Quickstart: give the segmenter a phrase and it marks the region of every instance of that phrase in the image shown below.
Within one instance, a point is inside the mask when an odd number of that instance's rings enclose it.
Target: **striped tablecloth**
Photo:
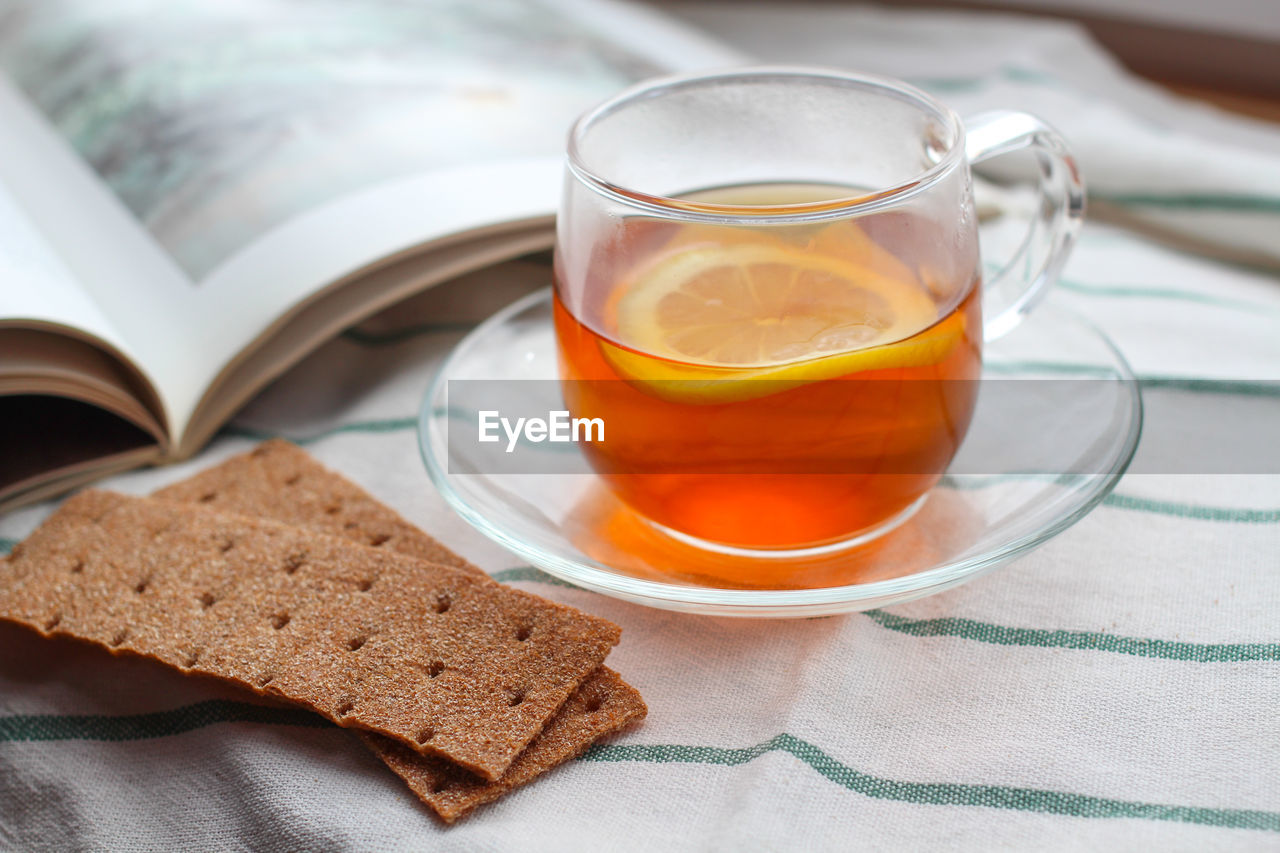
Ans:
[[[609,661],[643,692],[652,710],[646,724],[446,830],[351,735],[305,713],[258,706],[241,694],[153,667],[0,625],[0,849],[422,849],[558,851],[741,849],[1280,849],[1280,476],[1130,474],[1096,512],[1039,550],[966,586],[913,603],[845,617],[761,624],[652,611],[557,584],[482,538],[449,512],[426,480],[415,449],[414,412],[433,368],[473,321],[513,295],[513,287],[475,281],[423,297],[335,339],[263,394],[191,464],[116,477],[108,486],[141,494],[275,435],[293,438],[505,581],[614,619],[625,638]],[[1138,218],[1261,258],[1280,228],[1280,146],[1276,132],[1175,105],[1125,79],[1071,31],[1016,22],[962,23],[992,43],[952,52],[935,19],[823,7],[800,12],[680,6],[683,13],[766,58],[839,64],[915,77],[966,112],[987,106],[1045,107],[1074,139],[1098,191]],[[1266,272],[1221,264],[1097,222],[1089,224],[1055,297],[1106,329],[1143,377],[1248,380],[1233,389],[1266,395],[1280,370],[1280,282]],[[1125,169],[1138,145],[1105,144],[1105,128],[1084,120],[1106,113],[1135,117],[1110,129],[1168,137],[1187,158]],[[1202,178],[1237,149],[1240,163],[1268,165],[1249,186],[1204,187]],[[46,504],[0,517],[0,547],[9,548],[51,510]],[[1195,383],[1211,408],[1224,398],[1212,383]]]

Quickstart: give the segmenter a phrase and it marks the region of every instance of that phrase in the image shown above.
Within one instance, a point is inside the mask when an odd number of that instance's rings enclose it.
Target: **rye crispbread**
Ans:
[[[414,753],[399,743],[383,736],[363,732],[359,735],[408,786],[444,820],[451,823],[480,805],[490,802],[581,753],[596,739],[619,730],[644,716],[645,706],[638,692],[611,670],[602,667],[570,697],[560,711],[499,780],[491,782],[482,780],[446,761]]]
[[[341,475],[326,468],[300,448],[277,438],[156,492],[153,497],[202,505],[229,512],[272,519],[347,537],[477,573],[482,572]],[[647,709],[639,693],[608,668],[602,666],[589,676],[535,739],[497,781],[485,781],[442,759],[420,755],[383,736],[361,732],[361,737],[414,792],[448,823],[582,752],[595,740],[644,717]]]
[[[0,618],[160,660],[186,671],[218,677],[308,706],[339,725],[379,732],[421,753],[444,757],[491,781],[498,779],[585,677],[593,671],[619,638],[616,625],[493,582],[478,574],[274,522],[170,502],[90,490],[68,500],[0,564]]]
[[[346,478],[325,467],[300,448],[284,440],[272,439],[245,453],[233,457],[153,493],[152,498],[202,505],[208,508],[295,525],[483,575],[483,571],[452,552]]]

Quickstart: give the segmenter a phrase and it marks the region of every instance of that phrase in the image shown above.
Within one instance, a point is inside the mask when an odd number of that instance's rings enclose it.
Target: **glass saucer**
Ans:
[[[1133,457],[1141,430],[1141,401],[1136,381],[1122,356],[1100,331],[1049,301],[1008,334],[986,347],[983,376],[1046,380],[1018,387],[1037,391],[1076,387],[1066,412],[1061,401],[1037,402],[1036,394],[1018,392],[1019,412],[990,411],[999,394],[980,393],[972,427],[950,470],[913,515],[890,532],[860,546],[801,557],[729,556],[665,535],[616,499],[593,473],[480,473],[448,443],[449,426],[475,428],[448,409],[447,392],[449,380],[556,379],[558,372],[552,325],[550,290],[522,298],[475,329],[445,361],[427,393],[419,416],[419,444],[429,476],[448,502],[474,527],[542,570],[577,586],[654,607],[721,616],[780,618],[808,617],[876,608],[938,592],[978,576],[1038,546],[1082,518],[1110,492]],[[786,577],[786,585],[731,586],[707,578],[727,576],[746,578]],[[1035,460],[1026,470],[992,471],[972,459]],[[534,445],[556,455],[559,467],[568,453],[581,458],[575,444]]]

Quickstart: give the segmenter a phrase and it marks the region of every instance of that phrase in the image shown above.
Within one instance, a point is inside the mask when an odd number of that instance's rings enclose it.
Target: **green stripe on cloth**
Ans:
[[[1180,503],[1112,493],[1103,500],[1103,505],[1115,508],[1196,520],[1231,523],[1262,524],[1280,523],[1280,508],[1247,508],[1219,507]],[[1031,475],[999,475],[975,484],[949,477],[943,485],[948,488],[971,490],[992,487],[1024,478]],[[19,540],[0,537],[0,554],[8,554]],[[306,443],[336,432],[358,432],[353,424],[346,429],[332,430],[321,435],[295,442]],[[246,430],[251,436],[237,431],[237,436],[258,439],[271,438],[272,434]],[[395,426],[400,430],[410,426]]]
[[[1090,296],[1183,301],[1234,310],[1274,314],[1280,313],[1280,309],[1252,302],[1227,298],[1186,290],[1171,288],[1096,284],[1060,279],[1055,286],[1067,291]],[[342,339],[364,347],[387,347],[437,334],[460,334],[474,329],[477,323],[458,322],[421,324],[380,332],[363,331],[357,328],[349,329],[342,333]]]
[[[309,436],[298,437],[292,436],[283,436],[276,432],[235,425],[227,425],[220,430],[219,436],[242,438],[259,441],[275,438],[284,438],[295,444],[307,445],[335,435],[347,433],[383,434],[416,429],[417,417],[368,420],[340,425]]]
[[[1249,312],[1280,313],[1280,308],[1188,290],[1173,288],[1089,283],[1059,278],[1055,286],[1067,291],[1089,296],[1181,301]],[[356,328],[346,330],[340,337],[353,343],[367,347],[385,347],[436,334],[456,334],[473,330],[477,324],[472,322],[418,324],[397,329],[378,332],[366,331]],[[999,270],[999,265],[987,265],[993,274]]]
[[[1145,375],[1138,377],[1140,387],[1180,390],[1193,393],[1256,397],[1280,397],[1280,380],[1238,380],[1206,379],[1170,376]]]
[[[1178,503],[1113,493],[1104,499],[1103,505],[1115,508],[1145,512],[1189,519],[1220,522],[1259,524],[1270,524],[1280,522],[1280,508],[1268,509],[1220,507]]]
[[[1091,192],[1090,197],[1121,205],[1156,207],[1168,209],[1203,210],[1260,213],[1280,213],[1280,198],[1239,193],[1186,193],[1172,194],[1150,193],[1107,193]]]
[[[1166,375],[1143,374],[1135,377],[1140,388],[1164,388],[1186,391],[1191,393],[1257,397],[1280,397],[1280,380],[1240,380],[1195,378]],[[1022,360],[1024,361],[991,362],[984,365],[984,370],[991,373],[1009,375],[1032,373],[1059,374],[1079,374],[1081,379],[1089,378],[1104,381],[1121,381],[1110,368],[1084,364],[1046,361]]]
[[[1090,476],[1104,476],[1069,473],[1057,475],[1043,472],[1029,472],[1021,473],[1010,472],[1010,473],[982,475],[973,474],[961,475],[944,475],[939,482],[939,487],[961,491],[972,491],[990,488],[1008,483],[1030,481],[1051,481],[1061,485],[1069,485]]]
[[[738,766],[773,752],[788,753],[828,780],[864,796],[909,803],[948,806],[974,806],[1086,818],[1125,818],[1190,823],[1218,827],[1280,832],[1280,813],[1256,810],[1193,807],[1140,802],[1099,797],[1043,789],[977,784],[911,782],[874,776],[855,770],[803,739],[784,733],[760,744],[743,748],[667,745],[596,744],[578,760],[585,761]]]
[[[1132,656],[1204,663],[1259,661],[1280,661],[1280,643],[1234,643],[1208,644],[1124,636],[1099,632],[1056,630],[1004,626],[958,617],[912,619],[879,610],[868,610],[864,614],[886,629],[916,637],[952,637],[997,645],[1102,651]]]
[[[180,734],[215,724],[241,722],[322,728],[332,728],[332,724],[310,712],[298,709],[278,708],[231,700],[210,700],[164,711],[127,715],[20,715],[0,716],[0,742],[59,741],[63,740],[126,741],[156,738]]]
[[[1205,663],[1261,661],[1280,661],[1280,643],[1196,643],[1126,636],[1099,632],[1013,627],[957,617],[914,619],[875,609],[861,612],[882,628],[913,637],[949,637],[996,645],[1100,651],[1148,658]],[[491,577],[501,582],[525,581],[572,588],[577,587],[531,566],[521,566],[496,572]]]
[[[288,436],[269,430],[233,424],[226,425],[218,432],[219,436],[255,440],[283,438],[300,445],[310,444],[338,434],[357,433],[382,434],[416,429],[417,417],[398,417],[358,421],[339,425],[308,436]],[[1199,379],[1171,376],[1146,375],[1137,377],[1140,387],[1174,388],[1195,393],[1271,397],[1280,397],[1280,381]],[[1033,372],[1064,374],[1093,374],[1102,379],[1114,379],[1114,374],[1110,368],[1081,364],[1041,361],[1020,361],[1016,362],[991,362],[984,367],[992,373],[1013,374]]]
[[[1092,284],[1065,279],[1059,279],[1054,286],[1066,291],[1091,296],[1139,299],[1183,301],[1241,311],[1271,314],[1280,313],[1280,309],[1253,302],[1222,297],[1193,291],[1171,288],[1122,285]]]
[[[1186,519],[1226,523],[1251,524],[1280,524],[1280,508],[1223,507],[1175,502],[1134,496],[1114,492],[1103,498],[1102,505],[1118,509],[1137,511]],[[1059,480],[1065,484],[1086,475],[1070,474],[1056,475],[1036,472],[1024,474],[1014,473],[982,476],[968,475],[961,476],[947,475],[940,482],[940,487],[962,491],[975,491],[1027,480]]]
[[[1220,827],[1280,831],[1280,813],[1251,810],[1216,809],[1126,801],[1042,789],[956,783],[919,783],[883,778],[857,771],[801,738],[784,732],[761,744],[744,748],[674,745],[595,744],[578,760],[586,762],[633,762],[735,766],[745,764],[771,752],[787,752],[824,777],[848,790],[874,798],[944,806],[975,806],[1037,812],[1087,818],[1127,818],[1185,822]],[[36,742],[75,740],[116,742],[168,737],[219,723],[247,722],[315,728],[336,728],[313,713],[224,700],[211,700],[166,711],[132,715],[14,715],[0,718],[0,742]]]

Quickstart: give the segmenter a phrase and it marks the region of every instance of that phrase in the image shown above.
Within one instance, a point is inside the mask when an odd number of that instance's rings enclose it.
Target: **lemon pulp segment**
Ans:
[[[698,245],[666,255],[627,283],[617,303],[616,336],[623,346],[600,341],[602,355],[621,377],[662,398],[683,402],[714,403],[759,397],[804,384],[871,370],[929,365],[941,361],[964,335],[964,317],[957,313],[936,324],[937,307],[917,284],[847,259],[777,243]]]

